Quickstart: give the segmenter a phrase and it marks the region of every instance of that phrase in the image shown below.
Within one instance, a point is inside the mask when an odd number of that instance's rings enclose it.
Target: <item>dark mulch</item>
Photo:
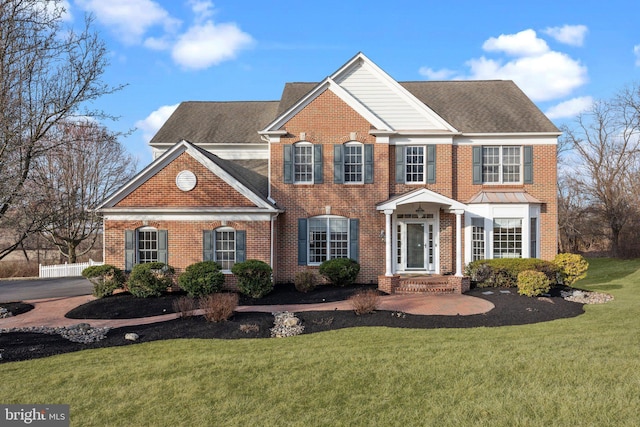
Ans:
[[[35,307],[31,304],[20,302],[7,302],[5,303],[0,303],[0,307],[5,308],[15,316],[21,314],[25,313],[33,309]]]
[[[305,334],[358,326],[382,326],[400,328],[455,328],[488,327],[528,324],[578,316],[584,312],[582,304],[566,301],[559,296],[559,289],[554,289],[549,297],[534,298],[519,296],[514,288],[508,289],[511,293],[500,293],[501,289],[473,289],[467,294],[491,301],[496,307],[488,313],[468,316],[422,316],[382,311],[358,316],[352,311],[297,312],[305,328]],[[25,360],[86,349],[134,344],[123,339],[126,333],[135,331],[140,337],[139,342],[178,338],[210,338],[227,339],[250,338],[269,338],[274,317],[269,313],[236,313],[229,321],[217,323],[206,322],[201,316],[152,324],[112,329],[104,340],[90,344],[79,344],[70,342],[60,337],[31,333],[14,333],[0,334],[0,351],[3,356],[1,361]],[[91,314],[95,318],[103,318],[116,312],[122,317],[130,317],[122,314],[144,309],[149,315],[173,312],[172,301],[180,295],[138,300],[125,294],[94,301],[73,310],[74,318],[89,318],[76,316]],[[355,292],[354,288],[321,287],[309,294],[300,294],[291,286],[279,286],[273,293],[260,300],[241,300],[241,305],[264,304],[310,303],[345,299]],[[361,285],[360,289],[374,287]],[[486,291],[494,292],[485,296]]]

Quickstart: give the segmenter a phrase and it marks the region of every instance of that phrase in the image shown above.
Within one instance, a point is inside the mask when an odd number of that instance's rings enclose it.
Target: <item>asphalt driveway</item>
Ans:
[[[94,288],[89,281],[82,277],[68,277],[66,278],[44,279],[24,279],[10,280],[0,279],[0,302],[11,302],[47,298],[79,296],[91,294]]]

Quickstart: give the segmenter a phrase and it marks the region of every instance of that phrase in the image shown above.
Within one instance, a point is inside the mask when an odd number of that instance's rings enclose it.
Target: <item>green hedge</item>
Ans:
[[[203,261],[188,266],[183,273],[178,277],[178,285],[192,297],[199,297],[208,295],[222,290],[225,279],[224,275],[221,271],[220,265],[214,261]]]
[[[465,274],[470,277],[477,287],[516,287],[518,283],[518,274],[524,271],[530,270],[542,272],[549,280],[553,285],[557,283],[560,270],[554,263],[535,258],[502,258],[504,259],[481,260],[474,261],[468,264],[465,270]]]
[[[173,267],[161,262],[149,262],[151,263],[136,264],[133,268],[129,277],[128,286],[129,292],[134,296],[142,298],[159,296],[173,285],[173,277],[174,271]]]
[[[82,275],[92,283],[94,287],[93,295],[99,298],[111,295],[116,289],[120,289],[124,287],[125,279],[124,273],[118,268],[112,265],[104,264],[105,265],[92,266],[88,267],[82,271]]]
[[[273,290],[272,271],[271,267],[263,261],[255,260],[248,260],[243,262],[237,263],[232,266],[232,272],[237,278],[237,286],[242,293],[253,298],[260,298],[267,294]]]
[[[337,258],[335,259],[327,260],[322,263],[319,268],[319,273],[324,277],[332,284],[338,286],[346,286],[355,283],[357,277],[360,270],[360,265],[355,260],[347,258]]]

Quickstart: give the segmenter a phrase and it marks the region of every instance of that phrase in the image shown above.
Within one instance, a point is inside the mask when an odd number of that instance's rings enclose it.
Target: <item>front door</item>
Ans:
[[[401,269],[408,271],[423,271],[436,273],[436,260],[437,238],[434,220],[414,221],[398,222],[400,238],[398,242],[402,261]]]

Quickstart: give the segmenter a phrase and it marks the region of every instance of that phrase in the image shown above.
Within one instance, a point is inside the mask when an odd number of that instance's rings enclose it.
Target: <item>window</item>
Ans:
[[[405,152],[406,156],[405,165],[406,173],[405,182],[410,183],[420,183],[424,182],[424,147],[420,146],[413,147],[407,147]]]
[[[518,183],[522,182],[521,172],[522,168],[522,147],[518,146],[483,146],[481,162],[482,178],[482,183]]]
[[[143,227],[136,230],[125,230],[125,271],[131,271],[134,265],[141,263],[156,262],[168,263],[168,234],[167,230],[161,230],[151,227]]]
[[[294,145],[293,149],[294,159],[294,182],[299,183],[313,183],[313,146],[309,143],[299,143]]]
[[[436,146],[431,144],[423,146],[396,146],[396,182],[401,183],[426,183],[428,184],[436,182]]]
[[[484,218],[472,218],[472,261],[485,259],[485,237]]]
[[[493,258],[522,258],[522,219],[518,218],[496,218],[494,221],[494,225]]]
[[[288,144],[283,145],[283,183],[316,184],[323,183],[323,157],[321,144],[312,144],[309,142],[303,141],[292,145]]]
[[[362,144],[356,143],[347,143],[344,147],[344,181],[347,183],[363,183],[363,148]]]
[[[214,240],[215,255],[214,260],[220,264],[223,270],[231,270],[231,268],[235,263],[235,255],[236,251],[235,238],[235,231],[231,228],[223,228],[215,230],[215,242]]]
[[[359,220],[333,216],[320,216],[307,219],[303,218],[298,219],[298,265],[318,265],[329,259],[346,258],[358,259],[358,251]]]
[[[222,270],[229,271],[235,263],[241,262],[245,261],[246,231],[242,230],[236,230],[230,227],[221,227],[214,230],[203,230],[203,261],[215,261],[221,266]]]
[[[138,240],[138,254],[137,259],[138,263],[158,262],[158,234],[156,229],[146,228],[138,229],[137,242]]]

